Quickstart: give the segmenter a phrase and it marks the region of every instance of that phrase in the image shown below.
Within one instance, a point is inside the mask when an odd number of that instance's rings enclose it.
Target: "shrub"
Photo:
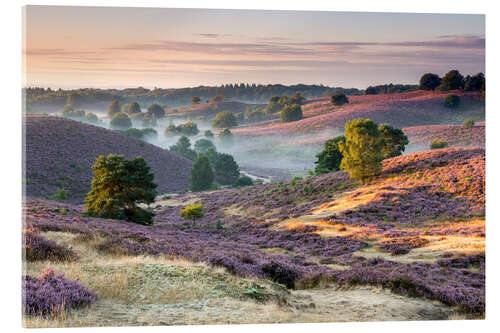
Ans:
[[[395,128],[387,124],[380,124],[379,129],[381,135],[384,140],[383,153],[384,158],[389,158],[401,155],[409,141],[407,137],[401,129]]]
[[[340,106],[345,104],[348,103],[348,99],[344,93],[343,93],[338,92],[331,96],[331,102],[333,105]]]
[[[345,142],[340,142],[339,146],[343,156],[341,164],[341,168],[349,173],[352,179],[360,180],[363,184],[380,174],[382,166],[384,141],[382,137],[379,129],[376,123],[369,119],[356,119],[349,122],[345,125]]]
[[[191,203],[193,204],[187,206],[180,211],[180,216],[185,219],[187,220],[191,220],[194,227],[196,219],[199,219],[204,217],[203,210],[203,205],[201,201],[201,200],[197,203]]]
[[[132,102],[122,106],[121,111],[130,115],[134,114],[138,114],[142,113],[141,110],[140,105],[136,102]]]
[[[51,268],[47,268],[40,277],[34,277],[27,275],[22,277],[23,314],[29,315],[54,316],[66,310],[80,308],[84,307],[96,301],[97,301],[97,294],[89,290],[78,282],[65,278],[63,274],[57,275]]]
[[[239,187],[250,186],[254,185],[252,178],[251,178],[248,176],[244,175],[239,177],[238,178],[234,184],[234,187]]]
[[[209,149],[213,149],[215,150],[216,148],[212,141],[207,139],[202,138],[202,139],[197,140],[194,145],[194,150],[198,153],[207,153]]]
[[[112,119],[114,116],[120,112],[120,105],[118,100],[116,99],[114,99],[111,103],[108,108],[107,116]]]
[[[130,128],[128,129],[122,132],[122,133],[128,136],[134,137],[140,139],[142,139],[144,135],[143,131],[135,128]]]
[[[419,87],[422,90],[433,90],[437,88],[441,83],[441,78],[436,74],[431,73],[427,73],[422,76],[420,80]]]
[[[297,104],[293,104],[285,107],[281,110],[280,115],[281,122],[290,122],[294,121],[301,120],[303,116],[301,106]]]
[[[162,118],[165,116],[165,111],[163,107],[158,104],[152,104],[152,105],[148,107],[146,114],[147,114],[152,120],[154,115],[155,119]]]
[[[212,122],[212,126],[216,128],[229,128],[237,126],[237,120],[233,113],[230,111],[224,111],[219,113],[218,113],[215,118]]]
[[[116,155],[110,154],[107,156],[100,155],[92,167],[94,171],[91,186],[91,190],[87,195],[85,199],[86,211],[89,215],[107,218],[126,219],[141,224],[150,225],[153,223],[152,218],[153,214],[135,205],[141,203],[149,204],[153,202],[157,193],[156,190],[157,185],[153,183],[154,175],[150,172],[150,168],[142,157],[136,157],[131,160],[126,160],[123,155]]]
[[[60,262],[67,261],[72,261],[78,259],[76,253],[69,248],[59,245],[55,242],[44,237],[32,231],[24,232],[23,247],[24,258],[30,262],[47,260]]]
[[[270,279],[278,283],[285,285],[289,289],[295,289],[295,281],[301,278],[302,274],[296,268],[291,265],[283,263],[277,261],[273,261],[262,265],[262,270],[265,274],[269,276]]]
[[[194,192],[206,190],[210,189],[212,187],[214,175],[213,174],[208,157],[204,154],[200,154],[193,165],[191,170],[189,179],[190,181],[190,189]]]
[[[116,113],[110,123],[111,127],[116,128],[126,129],[131,127],[132,123],[128,115],[122,112],[118,112],[120,113]]]
[[[474,120],[471,118],[469,118],[465,120],[463,124],[463,127],[467,129],[473,128],[475,124]]]
[[[459,96],[452,94],[448,95],[442,100],[443,107],[444,106],[450,108],[457,108],[460,104],[460,100]]]
[[[448,143],[444,140],[440,139],[434,139],[431,141],[430,148],[433,149],[439,149],[448,147]]]
[[[56,193],[51,196],[50,199],[54,200],[63,201],[67,199],[68,195],[68,191],[67,191],[64,189],[60,189],[56,191]]]
[[[178,141],[177,143],[169,148],[170,151],[182,156],[186,158],[194,161],[197,157],[197,153],[193,150],[191,148],[191,144],[189,140],[186,136],[183,135]]]
[[[316,165],[315,170],[315,174],[320,174],[338,171],[340,170],[340,166],[343,156],[340,150],[339,145],[340,142],[345,142],[345,136],[341,135],[343,136],[338,136],[332,139],[327,140],[324,145],[324,149],[320,153],[316,155],[317,160],[315,162]]]

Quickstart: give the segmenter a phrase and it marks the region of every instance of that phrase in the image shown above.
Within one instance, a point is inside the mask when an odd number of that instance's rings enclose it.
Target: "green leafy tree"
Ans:
[[[173,122],[170,122],[169,126],[167,126],[164,132],[165,136],[170,137],[180,135],[180,129],[176,126],[175,126]]]
[[[440,77],[436,74],[430,73],[425,73],[421,78],[419,84],[419,89],[424,90],[433,90],[437,88],[441,83],[442,81]]]
[[[222,95],[218,95],[214,96],[211,100],[211,102],[222,102],[224,100],[224,96]]]
[[[134,114],[141,113],[141,109],[139,104],[136,102],[130,102],[132,103],[124,104],[122,107],[121,111],[130,115]]]
[[[131,127],[132,123],[128,115],[122,112],[119,112],[113,116],[113,118],[110,123],[111,127],[119,129],[126,129]]]
[[[191,99],[191,103],[194,105],[196,105],[200,103],[201,102],[201,98],[198,96],[192,96]]]
[[[243,175],[244,176],[240,176],[236,181],[233,186],[236,187],[252,186],[254,184],[253,181],[249,176]]]
[[[401,155],[409,141],[407,137],[401,129],[395,128],[387,124],[382,124],[379,126],[379,130],[384,141],[383,154],[384,158],[389,158]]]
[[[338,92],[331,96],[331,103],[334,105],[339,106],[349,103],[347,96],[344,93]]]
[[[191,220],[194,227],[196,219],[199,219],[204,217],[203,209],[203,205],[201,201],[201,199],[198,203],[193,203],[187,206],[180,211],[180,216],[186,220]]]
[[[178,126],[178,128],[181,134],[188,136],[194,136],[198,134],[199,132],[199,130],[196,123],[190,121],[188,122],[187,122]]]
[[[85,117],[86,121],[93,124],[97,124],[99,121],[98,117],[93,113],[89,112],[90,113],[87,113]]]
[[[240,174],[239,166],[234,159],[232,155],[225,153],[218,153],[215,163],[213,167],[215,175],[215,179],[219,184],[224,185],[231,185],[235,183],[238,178]]]
[[[211,130],[207,130],[204,132],[204,136],[210,139],[214,137],[214,135],[212,131]]]
[[[212,141],[207,139],[202,138],[202,139],[197,140],[194,145],[194,150],[198,153],[206,153],[211,149],[215,149],[216,148]]]
[[[190,181],[190,187],[191,191],[196,192],[210,189],[212,186],[214,177],[213,172],[208,158],[205,154],[200,154],[193,165],[191,170],[189,179]]]
[[[302,105],[306,99],[305,97],[301,96],[301,94],[297,92],[289,98],[287,100],[285,103],[285,104],[290,105],[295,104]]]
[[[442,91],[461,89],[465,88],[464,87],[464,78],[460,73],[458,70],[452,70],[445,74],[446,75],[442,78],[442,82],[438,89]]]
[[[444,106],[448,108],[457,108],[460,104],[460,97],[456,95],[452,94],[448,95],[442,100],[443,107]]]
[[[116,114],[120,113],[121,110],[119,101],[117,99],[113,99],[111,103],[108,108],[107,116],[112,119]]]
[[[448,143],[445,140],[436,138],[432,140],[430,146],[431,149],[439,149],[448,147]]]
[[[340,170],[340,166],[343,156],[339,146],[339,142],[345,142],[345,137],[344,135],[327,140],[324,145],[324,149],[320,153],[316,155],[317,159],[316,163],[315,172],[316,174],[320,174],[339,171]]]
[[[197,155],[195,151],[191,149],[191,144],[189,140],[185,135],[181,136],[177,143],[169,148],[170,151],[182,156],[193,161],[197,159]]]
[[[384,141],[376,123],[369,119],[356,119],[349,122],[345,125],[345,142],[340,142],[339,145],[343,158],[340,167],[348,172],[353,179],[359,180],[363,183],[368,182],[380,174],[382,167]]]
[[[465,80],[464,89],[464,90],[469,91],[481,91],[482,88],[485,83],[485,77],[483,73],[477,73],[476,75],[472,76],[467,76]]]
[[[233,113],[230,111],[224,111],[218,113],[215,118],[212,122],[212,126],[216,128],[229,128],[234,127],[238,125],[237,120]]]
[[[297,104],[293,104],[285,107],[281,110],[280,115],[281,122],[289,122],[301,120],[303,116],[301,106]]]
[[[473,128],[475,125],[475,123],[473,119],[471,118],[469,118],[465,120],[463,124],[463,127],[467,129]]]
[[[149,204],[153,202],[157,193],[156,189],[157,185],[153,181],[155,176],[150,172],[150,168],[142,157],[137,157],[131,160],[126,160],[123,155],[115,155],[111,154],[107,156],[100,155],[93,166],[93,177],[90,191],[87,195],[85,200],[86,210],[89,215],[107,218],[126,219],[141,224],[152,225],[152,221],[153,213],[137,206],[138,203]]]
[[[163,118],[165,115],[165,111],[163,107],[156,103],[149,106],[146,113],[150,116],[151,119],[153,119],[153,116],[157,119]]]

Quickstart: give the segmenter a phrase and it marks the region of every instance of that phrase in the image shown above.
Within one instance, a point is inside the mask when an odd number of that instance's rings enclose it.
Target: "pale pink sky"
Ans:
[[[273,83],[294,84],[299,83],[364,88],[371,84],[389,83],[416,83],[421,74],[428,72],[442,74],[451,69],[457,69],[466,74],[484,71],[484,15],[407,14],[234,10],[80,7],[28,6],[26,10],[26,80],[25,85],[58,88],[99,87],[157,87],[167,88],[230,83]]]

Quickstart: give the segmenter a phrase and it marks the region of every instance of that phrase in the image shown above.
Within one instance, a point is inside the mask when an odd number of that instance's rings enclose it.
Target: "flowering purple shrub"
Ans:
[[[301,272],[295,267],[292,265],[276,261],[270,261],[272,262],[265,263],[262,267],[263,272],[272,280],[278,283],[282,284],[291,289],[295,288],[295,281],[300,279],[302,276]]]
[[[97,300],[97,294],[89,290],[77,282],[69,279],[64,278],[64,274],[57,275],[50,267],[39,277],[34,277],[27,275],[22,277],[23,297],[23,313],[30,315],[40,315],[44,316],[57,314],[63,311],[87,306]]]
[[[410,236],[408,237],[398,237],[392,238],[382,242],[380,248],[384,251],[389,252],[393,255],[397,255],[404,254],[408,253],[411,249],[420,247],[424,246],[430,242],[423,238],[418,237],[414,236]]]
[[[49,240],[42,236],[32,231],[28,231],[23,234],[24,245],[23,247],[25,259],[28,261],[41,261],[45,260],[56,261],[70,261],[78,259],[78,256],[69,248],[57,244],[56,242]]]

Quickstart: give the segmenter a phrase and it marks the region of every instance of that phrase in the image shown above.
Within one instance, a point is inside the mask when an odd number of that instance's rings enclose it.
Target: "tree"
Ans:
[[[222,95],[218,95],[214,96],[211,100],[211,102],[222,102],[224,100],[224,96]]]
[[[395,128],[387,124],[380,124],[379,129],[381,135],[384,140],[383,153],[384,158],[389,158],[401,155],[404,151],[406,146],[409,142],[407,137],[401,129]]]
[[[234,140],[233,134],[232,133],[228,128],[224,128],[219,132],[218,137],[220,140],[222,144],[227,146],[232,144]]]
[[[452,70],[445,74],[446,75],[442,78],[442,82],[440,86],[439,85],[439,90],[445,91],[450,90],[463,89],[464,87],[464,79],[463,77],[458,70]]]
[[[448,143],[445,140],[436,138],[432,140],[430,145],[430,149],[439,149],[448,147]]]
[[[153,119],[153,117],[154,115],[156,119],[163,118],[165,115],[165,111],[163,107],[156,103],[149,106],[146,113]]]
[[[185,135],[181,136],[177,143],[169,148],[170,151],[182,156],[186,158],[194,161],[197,157],[197,155],[195,151],[191,149],[191,144],[189,140]]]
[[[120,105],[118,100],[116,99],[114,99],[108,107],[107,117],[108,116],[111,120],[114,116],[114,115],[120,112]]]
[[[200,154],[193,165],[191,170],[189,179],[190,181],[190,187],[191,191],[196,192],[210,189],[212,187],[214,175],[207,156],[203,154]]]
[[[204,132],[204,136],[208,138],[213,138],[214,136],[213,132],[211,130],[207,130]]]
[[[87,113],[85,117],[86,121],[93,124],[97,124],[99,121],[98,117],[93,113],[89,112],[90,113]]]
[[[153,181],[155,176],[150,172],[150,168],[142,157],[136,157],[131,160],[126,160],[123,155],[115,155],[111,154],[107,156],[100,155],[92,167],[93,171],[93,177],[90,191],[87,195],[85,200],[86,210],[89,215],[107,218],[126,219],[141,224],[152,225],[152,221],[153,213],[137,206],[138,203],[142,203],[149,204],[153,202],[157,193],[156,189],[157,185]]]
[[[344,104],[349,103],[348,99],[344,93],[337,92],[331,96],[331,102],[333,105],[340,106]]]
[[[199,104],[201,102],[201,98],[198,96],[192,96],[191,99],[191,103],[194,105]]]
[[[198,134],[199,132],[197,125],[197,124],[191,121],[188,122],[183,124],[182,124],[177,127],[180,133],[187,136],[194,136]]]
[[[216,148],[212,141],[207,139],[202,138],[202,139],[197,140],[194,145],[194,150],[198,153],[207,153],[209,149],[214,149]]]
[[[473,76],[469,76],[465,79],[464,90],[469,91],[481,91],[482,86],[485,82],[485,77],[483,73],[477,73],[477,74]]]
[[[218,113],[215,118],[212,122],[212,126],[216,128],[229,128],[237,126],[237,120],[233,113],[230,111],[224,111]]]
[[[136,102],[130,102],[132,103],[124,104],[122,107],[122,112],[126,113],[130,115],[134,114],[141,113],[141,109],[139,104]]]
[[[301,106],[297,104],[293,104],[285,107],[281,110],[280,115],[281,122],[289,122],[296,121],[302,119],[303,116]]]
[[[452,94],[448,95],[442,100],[443,107],[444,106],[448,108],[457,108],[460,104],[460,100],[459,96]]]
[[[302,97],[300,93],[296,92],[292,97],[288,98],[288,99],[285,104],[291,105],[294,104],[302,105],[304,102],[306,98]]]
[[[345,142],[340,142],[339,145],[343,158],[340,167],[348,172],[353,179],[360,180],[363,184],[380,174],[382,167],[384,141],[376,123],[369,119],[356,119],[349,122],[345,125]]]
[[[327,140],[324,145],[324,149],[320,153],[316,155],[317,159],[316,163],[315,172],[316,174],[320,174],[339,171],[341,162],[343,157],[341,150],[340,152],[339,143],[341,142],[345,142],[345,136],[343,135]]]
[[[215,165],[213,165],[215,175],[215,179],[219,184],[224,185],[231,185],[236,182],[240,174],[239,167],[232,155],[225,153],[218,153],[216,158]]]
[[[165,136],[170,137],[178,135],[180,135],[180,131],[178,127],[173,124],[175,123],[171,122],[170,122],[169,126],[167,126],[164,132]]]
[[[110,123],[111,127],[121,129],[126,129],[131,127],[132,123],[128,115],[122,112],[119,112],[113,116],[113,118]]]
[[[468,118],[464,121],[463,126],[464,128],[469,129],[474,127],[475,125],[475,123],[473,119],[472,118]]]
[[[194,227],[196,219],[199,219],[204,217],[203,209],[203,205],[201,201],[201,199],[198,203],[193,203],[187,206],[180,211],[180,216],[186,220],[191,220]]]
[[[240,176],[234,184],[233,186],[236,187],[252,186],[253,185],[253,181],[249,176],[243,175],[244,176]]]
[[[421,78],[419,84],[419,88],[422,90],[433,90],[437,88],[441,83],[442,81],[440,77],[436,74],[430,73],[425,73]]]

